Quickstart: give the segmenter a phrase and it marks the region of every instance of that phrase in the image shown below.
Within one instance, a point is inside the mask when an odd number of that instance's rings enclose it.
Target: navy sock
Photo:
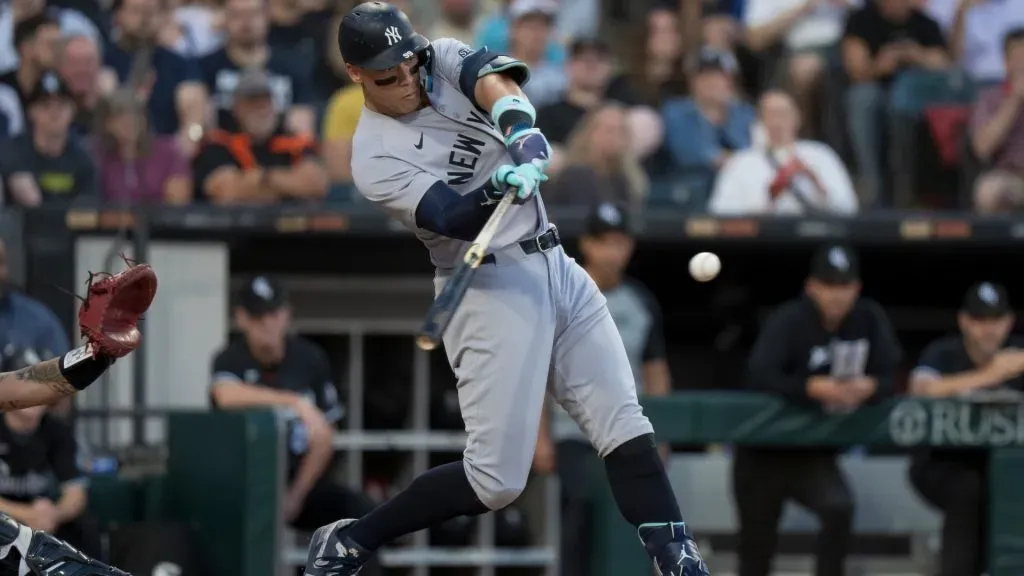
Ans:
[[[473,516],[485,513],[489,510],[478,498],[467,478],[462,459],[431,469],[415,479],[408,488],[347,528],[346,536],[365,549],[372,551],[404,535],[424,529],[462,515]]]
[[[681,522],[682,518],[677,502],[656,447],[653,434],[647,434],[628,441],[617,448],[605,457],[605,465],[613,495],[622,515],[627,521],[636,526],[646,523],[669,522]]]

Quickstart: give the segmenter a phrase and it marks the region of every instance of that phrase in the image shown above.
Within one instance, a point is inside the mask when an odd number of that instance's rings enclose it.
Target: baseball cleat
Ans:
[[[314,532],[311,541],[304,574],[308,576],[356,576],[372,554],[358,545],[344,535],[345,528],[354,523],[356,519],[343,519],[319,528]]]
[[[41,531],[33,531],[29,528],[18,524],[10,518],[0,515],[0,540],[4,543],[0,548],[0,572],[20,575],[31,574],[38,576],[130,576],[125,572],[114,568],[91,558],[67,543]]]
[[[681,522],[671,523],[651,523],[639,525],[638,535],[648,553],[652,558],[660,576],[710,576],[710,572],[685,524]]]

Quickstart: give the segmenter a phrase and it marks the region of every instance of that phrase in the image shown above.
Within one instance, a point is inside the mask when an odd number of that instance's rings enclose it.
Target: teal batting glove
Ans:
[[[548,176],[544,174],[544,166],[539,166],[533,163],[528,163],[517,166],[507,165],[500,166],[494,173],[491,180],[496,189],[503,193],[509,185],[517,188],[515,203],[520,204],[524,203],[538,192],[540,183],[548,180]]]

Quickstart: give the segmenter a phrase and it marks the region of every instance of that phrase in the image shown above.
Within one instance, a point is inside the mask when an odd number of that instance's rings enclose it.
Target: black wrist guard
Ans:
[[[61,357],[58,364],[61,375],[75,388],[80,391],[85,389],[103,374],[113,362],[113,358],[98,352],[93,352],[90,345],[86,344],[70,351]]]

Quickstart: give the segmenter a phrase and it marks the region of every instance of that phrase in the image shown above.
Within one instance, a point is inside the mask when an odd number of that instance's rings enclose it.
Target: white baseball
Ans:
[[[719,258],[716,254],[709,252],[702,252],[693,256],[689,262],[689,272],[694,279],[700,282],[706,282],[715,278],[719,273],[721,269],[721,262]]]

